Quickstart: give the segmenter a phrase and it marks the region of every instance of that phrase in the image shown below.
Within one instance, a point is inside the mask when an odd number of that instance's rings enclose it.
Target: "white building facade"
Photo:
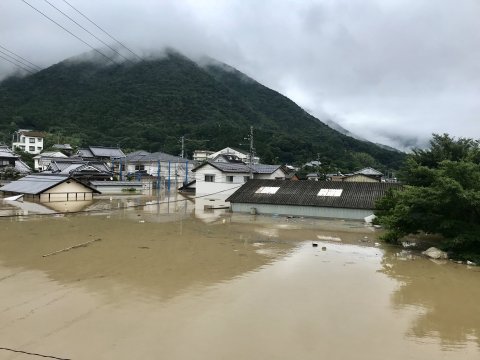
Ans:
[[[244,164],[231,164],[207,162],[193,170],[195,174],[196,186],[196,195],[214,194],[229,195],[234,192],[252,177],[255,179],[270,179],[285,180],[287,174],[283,167],[279,165],[262,165],[258,164],[252,166],[252,175],[248,165]]]
[[[12,143],[12,150],[18,149],[31,154],[40,154],[44,147],[44,140],[45,134],[41,132],[37,131],[29,130],[25,129],[19,129],[14,135]]]

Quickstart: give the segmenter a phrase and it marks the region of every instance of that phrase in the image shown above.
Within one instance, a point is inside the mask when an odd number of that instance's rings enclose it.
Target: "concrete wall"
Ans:
[[[332,208],[324,207],[303,206],[281,205],[259,204],[231,203],[231,208],[233,212],[250,213],[252,208],[256,209],[257,214],[272,214],[285,215],[309,217],[328,218],[351,219],[362,220],[367,216],[373,214],[373,210],[355,209]]]

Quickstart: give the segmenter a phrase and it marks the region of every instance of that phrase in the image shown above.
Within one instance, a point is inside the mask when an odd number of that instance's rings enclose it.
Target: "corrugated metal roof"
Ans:
[[[374,209],[375,201],[384,195],[388,189],[401,187],[401,184],[385,183],[366,183],[344,182],[318,181],[297,181],[275,180],[249,180],[240,188],[226,200],[233,203],[240,203],[286,205],[290,205],[343,208],[360,209]],[[317,196],[321,189],[342,189],[341,196]],[[281,188],[274,194],[267,194],[255,193],[259,188],[264,186],[277,187]]]
[[[0,191],[9,192],[28,194],[32,194],[36,195],[41,193],[47,190],[52,187],[57,185],[67,180],[69,178],[65,176],[36,175],[28,175],[20,179],[12,182],[0,188]]]

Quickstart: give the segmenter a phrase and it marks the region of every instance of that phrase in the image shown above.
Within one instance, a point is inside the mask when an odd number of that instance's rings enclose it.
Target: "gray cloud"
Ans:
[[[262,83],[290,97],[300,105],[321,118],[329,117],[350,131],[370,140],[396,145],[401,137],[424,141],[433,132],[448,132],[454,135],[480,138],[479,109],[480,79],[480,3],[476,0],[325,0],[321,1],[235,0],[221,2],[213,0],[163,1],[141,0],[118,1],[68,0],[117,37],[141,54],[154,54],[167,45],[194,57],[205,54],[232,65]],[[0,43],[41,66],[47,66],[86,51],[87,47],[39,15],[19,0],[0,1]],[[27,0],[97,46],[95,41],[62,18],[42,0]],[[0,76],[11,72],[13,67],[0,60]],[[59,7],[73,14],[62,0],[49,0]]]

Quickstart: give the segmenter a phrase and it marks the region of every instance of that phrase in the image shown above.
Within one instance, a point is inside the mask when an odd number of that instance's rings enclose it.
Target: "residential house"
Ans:
[[[180,186],[191,181],[194,175],[192,172],[193,168],[197,165],[197,162],[176,156],[161,152],[150,153],[146,151],[140,150],[126,155],[125,162],[125,166],[126,174],[133,176],[140,179],[145,176],[149,176],[157,180],[160,175],[160,180],[172,186],[180,187]]]
[[[234,155],[241,159],[244,163],[250,163],[250,154],[246,151],[230,147],[227,147],[223,149],[212,154],[208,156],[208,159],[211,160],[215,159],[217,156],[222,154],[227,155]],[[261,158],[254,156],[252,162],[254,164],[259,164]]]
[[[196,184],[196,194],[207,194],[220,193],[224,195],[230,195],[243,184],[248,181],[251,177],[255,179],[274,179],[285,180],[289,172],[282,165],[270,165],[258,164],[248,165],[242,162],[218,162],[208,161],[194,168]]]
[[[211,154],[212,155],[214,152],[215,151],[203,150],[195,150],[193,156],[193,160],[198,162],[202,162],[207,160]]]
[[[21,160],[19,156],[15,154],[5,145],[0,145],[0,169],[13,168],[18,172],[22,174],[27,174],[31,172],[30,167]]]
[[[59,151],[53,151],[51,152],[44,152],[33,157],[34,161],[34,169],[37,171],[42,171],[47,169],[52,160],[56,159],[57,158],[67,158],[67,156],[61,152]]]
[[[51,174],[72,177],[84,183],[89,183],[90,181],[109,180],[113,180],[114,175],[110,167],[105,162],[97,161],[87,161],[76,158],[55,158],[57,159],[52,159],[46,170],[41,174]]]
[[[87,147],[78,149],[78,150],[75,156],[76,157],[89,162],[101,162],[106,164],[114,173],[119,174],[121,178],[126,166],[124,165],[126,156],[120,148],[116,147],[90,146]]]
[[[90,200],[93,198],[94,193],[99,193],[99,191],[73,178],[67,176],[63,176],[42,174],[36,174],[34,175],[28,175],[18,180],[12,182],[0,188],[0,191],[6,194],[21,195],[39,202],[69,201]]]
[[[69,156],[71,156],[73,153],[73,149],[71,145],[69,144],[55,144],[51,147],[54,149],[60,151],[65,154]]]
[[[381,182],[383,178],[383,174],[380,172],[370,167],[365,168],[350,174],[343,174],[339,173],[335,174],[327,174],[327,180],[334,181],[360,182]]]
[[[400,188],[400,184],[386,183],[347,182],[317,181],[289,181],[267,180],[250,180],[225,200],[230,202],[232,212],[256,213],[261,214],[277,214],[281,215],[328,218],[355,219],[360,220],[372,214],[375,208],[375,201],[382,197],[391,188]]]
[[[14,133],[12,144],[12,150],[18,149],[31,154],[39,154],[43,150],[45,133],[38,131],[29,130],[25,129],[20,129]]]

